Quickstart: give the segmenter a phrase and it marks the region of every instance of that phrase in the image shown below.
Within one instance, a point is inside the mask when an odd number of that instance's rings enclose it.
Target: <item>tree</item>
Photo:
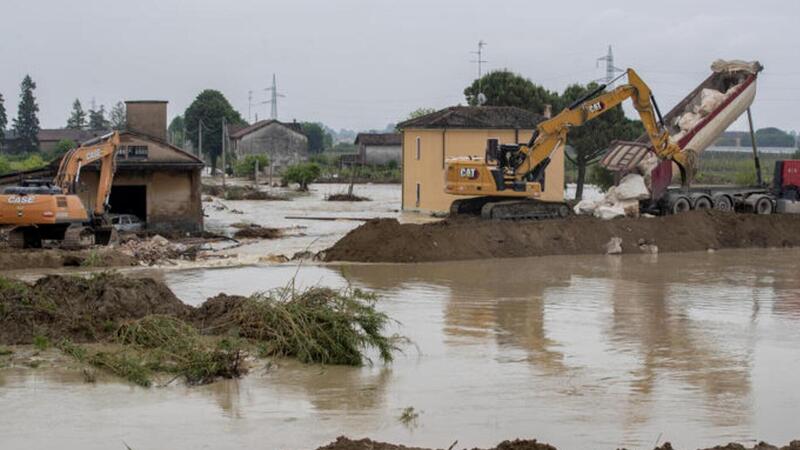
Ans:
[[[464,90],[468,104],[474,106],[478,105],[478,95],[481,91],[485,96],[486,100],[483,104],[489,106],[513,106],[525,109],[536,113],[543,114],[545,110],[545,105],[549,104],[554,106],[558,99],[558,94],[550,91],[513,72],[505,69],[491,72],[476,80]]]
[[[4,103],[4,99],[2,94],[0,94],[0,148],[1,150],[5,140],[5,129],[7,125],[7,116]]]
[[[756,130],[755,132],[757,144],[761,146],[770,147],[795,147],[795,137],[791,135],[791,134],[777,128],[771,127]]]
[[[240,115],[230,104],[221,92],[214,90],[208,89],[201,92],[184,113],[184,118],[188,137],[196,148],[208,155],[211,161],[212,171],[216,172],[217,161],[222,151],[222,122],[224,117],[226,124],[247,125]],[[199,147],[198,130],[202,130],[202,148]]]
[[[45,158],[50,161],[54,160],[59,159],[70,150],[75,148],[78,146],[74,140],[68,139],[61,139],[56,145],[54,149],[46,154]]]
[[[185,139],[185,123],[184,119],[182,115],[178,115],[171,120],[168,129],[169,142],[173,145],[177,146],[182,147]]]
[[[239,177],[251,177],[254,175],[256,167],[256,163],[258,164],[259,172],[269,166],[269,159],[267,155],[261,154],[249,154],[235,163],[234,168],[234,174]]]
[[[83,109],[80,100],[76,98],[73,104],[73,108],[70,117],[68,118],[66,128],[72,129],[76,129],[80,130],[85,129],[86,125],[86,114]]]
[[[565,156],[577,167],[576,193],[575,198],[581,200],[585,184],[587,167],[596,162],[606,151],[612,140],[634,140],[644,131],[641,122],[628,119],[619,105],[592,120],[578,127],[572,128],[567,137],[567,142],[574,150],[573,155],[566,151]],[[586,86],[575,84],[567,87],[556,103],[559,108],[565,107],[598,87],[597,83],[591,83]]]
[[[321,175],[321,167],[315,163],[302,163],[289,166],[285,169],[281,180],[286,183],[298,183],[300,191],[308,191],[308,185],[314,181]]]
[[[89,119],[88,128],[91,130],[106,130],[110,128],[110,122],[106,119],[105,114],[105,110],[104,105],[100,105],[100,109],[90,109],[88,113]]]
[[[110,127],[114,130],[124,130],[126,127],[126,113],[125,104],[119,100],[111,110],[109,116]]]
[[[433,108],[421,107],[417,109],[408,114],[406,121],[407,120],[409,120],[424,116],[433,113],[437,110]]]
[[[19,139],[19,150],[22,152],[31,152],[38,151],[39,147],[38,135],[40,128],[39,121],[37,115],[39,109],[34,96],[34,92],[36,85],[31,78],[30,75],[26,75],[21,84],[20,102],[18,108],[18,115],[13,122],[14,129]]]
[[[325,129],[324,125],[320,123],[307,122],[303,122],[301,126],[303,133],[308,137],[308,147],[309,153],[314,154],[320,153],[327,149],[332,147],[333,138]]]

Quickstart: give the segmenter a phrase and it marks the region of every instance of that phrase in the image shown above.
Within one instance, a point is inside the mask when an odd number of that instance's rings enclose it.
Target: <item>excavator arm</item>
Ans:
[[[64,194],[75,194],[81,170],[84,166],[100,160],[100,174],[95,203],[93,212],[95,217],[103,215],[106,211],[116,165],[116,156],[120,143],[119,133],[115,131],[83,144],[79,147],[68,151],[62,159],[53,183],[60,188]]]
[[[570,127],[579,126],[605,113],[630,98],[639,115],[657,156],[663,159],[673,159],[682,169],[690,165],[680,147],[670,140],[669,134],[664,127],[659,124],[658,113],[650,89],[632,68],[626,70],[628,82],[608,92],[603,92],[607,85],[602,85],[592,92],[574,102],[553,118],[540,123],[529,144],[519,149],[524,157],[513,170],[514,177],[522,180],[543,171],[542,165],[546,165],[551,154],[566,142]]]

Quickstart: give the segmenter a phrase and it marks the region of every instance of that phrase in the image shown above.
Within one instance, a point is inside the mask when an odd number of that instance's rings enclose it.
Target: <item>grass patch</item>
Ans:
[[[305,363],[339,364],[359,366],[372,360],[366,356],[366,352],[375,349],[383,363],[392,361],[398,338],[382,334],[389,320],[388,316],[375,309],[376,295],[361,290],[349,288],[341,290],[316,287],[298,291],[292,286],[246,298],[238,303],[228,323],[222,325],[229,327],[233,325],[241,337],[255,340],[260,343],[260,353],[265,356],[281,356],[294,357]]]
[[[33,345],[37,350],[42,351],[43,351],[50,347],[50,342],[48,338],[44,336],[40,335],[36,335],[33,339]]]
[[[14,352],[10,349],[6,347],[2,346],[0,346],[0,356],[8,356],[13,354]]]
[[[87,267],[91,268],[95,267],[99,267],[103,265],[103,259],[97,250],[90,250],[86,258],[81,261],[80,264],[81,267]]]

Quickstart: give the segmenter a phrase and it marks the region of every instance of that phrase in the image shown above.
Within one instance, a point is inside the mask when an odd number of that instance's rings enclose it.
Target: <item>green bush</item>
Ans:
[[[265,155],[248,155],[237,161],[234,166],[234,175],[241,177],[248,177],[253,176],[257,162],[260,171],[269,166],[269,158]]]
[[[11,164],[6,157],[0,155],[0,175],[2,175],[8,173],[12,171]]]
[[[45,159],[49,161],[61,158],[64,154],[70,150],[78,147],[77,143],[70,139],[63,139],[58,142],[53,150],[44,153]]]
[[[595,164],[589,168],[588,179],[588,183],[595,185],[600,188],[604,192],[606,191],[615,184],[614,173],[603,167],[599,164]]]
[[[282,177],[284,182],[289,183],[298,183],[300,186],[300,190],[307,191],[309,184],[319,178],[321,174],[321,167],[315,163],[302,163],[286,167]]]

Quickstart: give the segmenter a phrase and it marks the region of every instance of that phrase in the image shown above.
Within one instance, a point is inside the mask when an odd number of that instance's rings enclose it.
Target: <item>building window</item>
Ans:
[[[416,183],[416,207],[419,208],[420,206],[420,183]]]
[[[416,149],[415,158],[416,160],[420,160],[421,154],[421,139],[420,137],[416,137]]]
[[[148,158],[149,151],[148,150],[148,146],[144,145],[130,145],[121,147],[117,154],[117,159],[128,159],[143,160]]]

